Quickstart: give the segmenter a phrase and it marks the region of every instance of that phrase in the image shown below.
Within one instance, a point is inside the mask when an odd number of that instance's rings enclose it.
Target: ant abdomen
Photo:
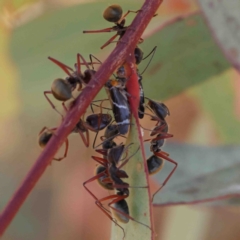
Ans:
[[[124,199],[117,201],[113,206],[116,210],[114,210],[112,211],[117,220],[123,223],[127,223],[129,222],[129,218],[126,216],[120,213],[121,212],[127,215],[129,215],[129,210],[128,205],[125,199]],[[117,209],[119,211],[116,211]]]
[[[58,78],[54,80],[51,87],[52,93],[56,99],[62,101],[66,101],[72,98],[72,91],[71,86],[66,80]]]
[[[164,162],[163,159],[154,155],[152,155],[147,161],[148,171],[150,175],[154,174],[161,170],[163,166]]]
[[[112,5],[105,9],[104,13],[103,14],[104,19],[110,22],[114,22],[115,23],[119,21],[121,19],[123,11],[122,10],[121,6],[120,6],[116,4]]]
[[[53,134],[53,132],[49,131],[44,131],[44,132],[40,134],[38,139],[38,143],[41,148],[44,148],[46,146]]]

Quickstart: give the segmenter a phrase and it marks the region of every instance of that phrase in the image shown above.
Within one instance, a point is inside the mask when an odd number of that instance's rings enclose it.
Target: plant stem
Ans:
[[[3,211],[0,217],[0,236],[2,235],[16,214],[23,203],[52,160],[57,151],[64,142],[68,135],[76,125],[80,118],[84,113],[91,102],[100,90],[104,84],[110,77],[114,70],[123,63],[128,55],[137,44],[139,39],[163,0],[146,0],[140,11],[135,18],[123,37],[119,42],[116,47],[99,69],[88,85],[82,92],[76,100],[74,106],[70,109],[60,127],[56,130],[55,134],[44,149],[27,175]]]

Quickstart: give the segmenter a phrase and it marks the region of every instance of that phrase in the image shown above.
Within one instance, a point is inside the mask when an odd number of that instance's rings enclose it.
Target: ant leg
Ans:
[[[89,57],[92,67],[93,71],[94,69],[93,63],[94,64],[102,64],[102,63],[99,59],[94,56],[95,55],[90,54]],[[98,61],[98,63],[94,63],[93,60],[93,58]]]
[[[62,102],[62,106],[66,113],[68,112],[68,110],[65,104],[65,102]]]
[[[47,130],[53,133],[54,135],[54,131],[58,128],[53,128],[49,129],[49,128],[45,126],[45,127],[42,128],[38,135],[40,136],[45,130]]]
[[[120,197],[118,198],[116,198],[108,204],[109,208],[113,209],[116,212],[131,220],[140,224],[148,228],[152,231],[154,231],[149,226],[145,224],[138,221],[132,217],[130,215],[123,212],[111,206],[111,205],[120,201],[123,200],[128,197],[128,195],[122,196],[116,195]]]
[[[101,136],[100,138],[103,142],[98,145],[94,147],[95,149],[102,145],[106,142],[111,140],[119,136],[124,138],[128,138],[127,137],[119,133],[115,135],[105,139],[104,141],[103,138],[105,136]]]
[[[94,139],[92,147],[93,147],[94,150],[96,148],[94,147],[96,142],[96,141],[99,131],[97,131]]]
[[[115,223],[115,225],[116,225],[120,228],[122,229],[123,233],[123,240],[125,237],[125,232],[123,228],[123,227],[120,226],[117,222],[106,210],[102,205],[101,201],[103,201],[114,198],[119,197],[119,195],[112,195],[107,197],[106,197],[96,201],[95,203],[111,221]]]
[[[105,48],[107,46],[112,42],[113,42],[113,40],[119,35],[117,34],[116,34],[108,40],[102,47],[101,45],[101,49]]]
[[[82,140],[87,148],[88,146],[89,148],[89,133],[87,129],[86,130],[86,138],[83,133],[79,128],[78,134],[79,133],[82,139]],[[62,105],[65,111],[68,112],[68,108],[67,110],[65,103],[63,101]]]
[[[161,150],[161,154],[166,155],[164,156],[169,156],[171,154],[168,154],[168,153]]]
[[[141,11],[143,10],[140,10],[134,11],[128,10],[122,17],[119,22],[123,20],[125,17],[126,19],[126,16],[130,13],[137,13]]]
[[[137,150],[130,156],[126,159],[124,160],[123,158],[124,162],[117,168],[120,169],[135,155],[139,150],[140,148],[140,145]],[[127,148],[132,144],[134,143],[132,143],[130,144],[125,148]]]
[[[112,28],[107,28],[99,30],[86,30],[82,32],[84,33],[95,33],[108,32],[117,31],[115,29],[111,27]]]
[[[108,161],[105,159],[99,157],[93,156],[92,155],[92,159],[102,165],[107,168],[108,166]]]
[[[158,140],[165,139],[173,137],[173,135],[172,134],[164,133],[164,135],[162,136],[157,137],[153,139],[145,139],[144,142],[151,141],[152,140],[156,140],[157,141]]]
[[[70,74],[69,70],[73,71],[73,69],[57,60],[51,57],[48,57],[49,61],[50,60],[60,67],[65,73],[71,77],[71,72]]]
[[[112,110],[112,109],[104,107],[99,106],[101,105],[103,101],[109,101],[109,99],[102,99],[100,100],[95,100],[91,102],[91,109],[94,114],[94,111],[92,106],[94,105],[95,106],[103,108],[101,109],[111,110]],[[95,104],[92,104],[96,102],[101,102],[101,104],[99,105]]]
[[[155,196],[163,187],[169,180],[175,171],[178,165],[179,164],[170,158],[167,158],[169,157],[165,155],[165,153],[160,152],[156,153],[156,151],[154,154],[159,157],[161,157],[167,161],[168,161],[174,164],[175,165],[171,172],[168,175],[164,181],[161,185],[161,187],[153,194],[152,199],[152,203]]]
[[[79,129],[79,133],[86,147],[89,147],[89,132],[87,128],[86,131],[86,138],[84,135],[82,131],[80,130]]]
[[[69,144],[69,142],[67,138],[65,141],[65,151],[63,157],[59,158],[53,158],[53,160],[60,161],[65,158],[67,157],[68,150]]]
[[[152,50],[147,56],[142,59],[143,60],[144,60],[150,56],[151,56],[151,57],[147,65],[140,75],[143,75],[145,71],[146,71],[152,60],[156,51],[157,47],[156,45]],[[140,40],[144,41],[143,40],[143,39],[140,38]]]
[[[90,69],[89,66],[89,65],[86,61],[84,57],[80,54],[78,52],[77,57],[77,69],[78,67],[77,71],[78,69],[78,74],[82,73],[81,72],[81,68],[80,70],[81,66],[82,65],[84,65],[89,69]],[[83,63],[84,64],[81,64],[81,63],[80,59],[82,59]]]
[[[102,172],[93,177],[89,179],[83,183],[83,186],[93,198],[97,201],[98,201],[98,198],[87,188],[86,184],[87,184],[96,180],[102,177],[106,174],[105,170],[104,172]]]
[[[52,91],[44,91],[44,95],[47,100],[51,106],[56,112],[62,116],[63,119],[63,115],[57,110],[55,106],[52,102],[47,95],[48,94],[52,94]]]

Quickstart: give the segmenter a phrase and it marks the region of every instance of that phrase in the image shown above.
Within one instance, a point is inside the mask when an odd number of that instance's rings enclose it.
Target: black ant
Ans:
[[[45,147],[51,138],[54,134],[54,133],[57,128],[52,128],[50,129],[46,127],[45,127],[39,132],[38,143],[41,148],[45,148]],[[67,138],[65,141],[65,148],[64,155],[62,157],[58,158],[52,158],[57,161],[61,161],[62,159],[66,158],[68,150],[69,143]]]
[[[102,101],[99,107],[100,107],[100,113],[94,113],[90,115],[88,115],[85,121],[81,119],[79,121],[76,125],[72,131],[72,132],[79,133],[86,147],[90,146],[89,145],[89,130],[95,132],[96,134],[93,144],[94,147],[95,143],[99,131],[103,130],[105,128],[110,124],[112,120],[112,116],[110,114],[106,113],[102,113],[102,104],[104,101],[103,99]],[[66,112],[68,111],[68,110],[63,102],[63,107]],[[84,132],[86,133],[86,137],[84,136]],[[72,107],[71,105],[70,108]],[[83,118],[84,120],[84,115]]]
[[[112,116],[110,114],[106,114],[102,113],[102,107],[100,104],[101,112],[97,114],[92,114],[87,117],[85,121],[84,122],[81,118],[78,122],[74,128],[73,127],[72,133],[79,133],[86,147],[90,146],[89,145],[89,130],[95,132],[97,137],[98,132],[105,128],[106,127],[110,124],[112,120]],[[38,143],[41,148],[44,148],[53,135],[55,131],[58,128],[53,128],[49,129],[45,126],[39,133]],[[66,158],[69,144],[68,145],[68,140],[67,138],[65,142],[66,146],[65,149],[64,156],[60,158],[54,158],[54,160],[58,160],[59,161],[65,158]],[[67,111],[66,107],[63,102],[63,106],[65,110],[66,111]],[[84,136],[84,132],[86,132],[86,137]],[[94,143],[95,143],[96,138],[95,136]]]
[[[154,197],[163,187],[169,180],[175,171],[178,165],[179,164],[172,159],[168,157],[170,155],[167,153],[162,151],[161,148],[163,146],[165,139],[173,136],[172,134],[168,134],[168,126],[165,120],[166,116],[169,115],[169,110],[165,104],[156,102],[150,99],[148,104],[150,108],[155,114],[155,116],[152,116],[152,120],[158,121],[155,127],[151,132],[150,136],[158,135],[152,139],[148,139],[144,141],[148,141],[151,140],[150,143],[150,149],[153,153],[154,154],[147,159],[148,170],[150,175],[154,174],[161,170],[164,164],[164,160],[168,161],[174,164],[175,165],[171,172],[168,175],[164,181],[161,185],[161,187],[154,193],[152,197],[152,202],[154,198]]]
[[[130,109],[127,98],[127,93],[125,90],[125,85],[126,84],[121,81],[115,80],[110,80],[105,84],[105,88],[107,92],[112,108],[115,120],[117,124],[119,129],[119,133],[124,135],[128,132],[128,128],[130,123]]]
[[[101,165],[97,167],[96,175],[82,184],[85,188],[96,201],[96,205],[105,213],[108,218],[121,228],[125,236],[124,230],[113,218],[110,214],[109,210],[102,206],[102,202],[109,200],[112,200],[107,206],[112,209],[115,216],[119,221],[123,223],[127,223],[130,219],[143,225],[149,228],[150,227],[136,220],[129,215],[129,209],[127,203],[125,199],[129,196],[129,184],[123,181],[122,178],[129,178],[125,171],[120,169],[130,160],[131,156],[126,159],[121,159],[122,155],[131,144],[126,147],[124,145],[120,145],[113,147],[109,149],[101,149],[96,151],[103,154],[104,158],[93,156],[91,157]],[[108,190],[116,189],[117,192],[115,194],[99,199],[86,187],[86,184],[91,182],[97,180],[102,187]],[[119,164],[120,160],[124,162],[118,167],[116,166]]]
[[[104,13],[103,14],[104,19],[115,24],[116,25],[110,28],[106,28],[101,30],[83,31],[83,33],[94,33],[109,32],[113,32],[113,31],[117,32],[114,36],[109,39],[102,47],[101,45],[101,49],[105,48],[108,45],[118,36],[119,36],[119,40],[122,38],[126,31],[129,26],[125,26],[126,16],[130,13],[137,13],[142,10],[134,11],[128,11],[123,15],[122,16],[123,12],[121,6],[114,4],[105,9]],[[142,43],[144,39],[140,38],[138,43]]]
[[[151,57],[147,65],[141,73],[140,73],[138,69],[137,70],[138,79],[139,87],[139,96],[140,94],[139,108],[138,115],[141,120],[144,116],[145,108],[145,100],[143,87],[142,82],[143,77],[142,76],[148,67],[152,60],[156,51],[156,46],[152,49],[150,53],[145,57],[143,57],[144,54],[142,50],[137,46],[134,51],[135,57],[135,63],[137,66],[144,60],[150,56],[152,56]],[[117,79],[126,84],[127,81],[125,71],[124,66],[122,66],[117,69]]]
[[[55,79],[52,84],[51,89],[51,91],[44,91],[44,95],[49,103],[55,111],[56,110],[61,116],[61,113],[57,110],[55,106],[52,102],[47,95],[52,94],[57,100],[65,102],[66,101],[72,98],[73,98],[72,92],[77,88],[78,92],[82,89],[82,85],[87,85],[92,78],[96,71],[92,69],[89,68],[89,62],[88,64],[82,55],[78,53],[77,56],[77,63],[75,66],[76,70],[74,71],[73,69],[59,61],[51,57],[47,58],[57,65],[69,76],[64,79],[60,78]],[[81,70],[81,65],[84,65],[88,68],[82,74]],[[96,64],[100,64],[96,62],[91,62],[91,65]],[[83,61],[81,64],[81,60]]]

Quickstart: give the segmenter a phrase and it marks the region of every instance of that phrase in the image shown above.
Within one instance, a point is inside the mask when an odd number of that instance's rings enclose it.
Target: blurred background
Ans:
[[[84,35],[81,31],[105,28],[112,26],[102,18],[102,12],[109,4],[116,3],[121,4],[125,11],[130,10],[136,10],[143,4],[136,1],[127,4],[128,8],[122,2],[110,1],[50,0],[0,0],[0,85],[2,90],[1,94],[0,109],[0,209],[4,207],[35,161],[41,150],[37,143],[37,135],[44,126],[55,127],[60,123],[59,115],[54,112],[43,96],[43,92],[50,89],[51,84],[54,79],[63,75],[63,71],[49,61],[46,57],[51,56],[72,67],[76,60],[76,56],[78,52],[87,57],[90,52],[102,60],[113,50],[113,44],[100,52],[100,46],[109,39],[110,34],[98,34],[98,39],[96,44],[96,35]],[[4,235],[3,239],[9,240],[52,239],[64,240],[85,239],[89,240],[100,239],[110,239],[110,222],[95,205],[91,196],[84,190],[82,183],[93,176],[96,164],[90,159],[94,152],[84,147],[78,135],[69,136],[70,146],[68,157],[61,162],[53,162],[32,192]],[[168,140],[165,145],[172,158],[181,164],[182,159],[178,158],[180,153],[175,150],[175,145],[187,146],[214,151],[223,145],[238,148],[239,144],[240,120],[240,87],[239,76],[235,70],[227,66],[216,74],[212,73],[197,83],[183,88],[170,94],[166,90],[164,95],[158,94],[157,89],[151,89],[150,79],[144,79],[144,85],[149,85],[146,95],[157,100],[163,100],[170,110],[171,114],[168,120],[173,138]],[[173,240],[182,239],[186,240],[239,239],[240,235],[239,223],[240,217],[240,211],[237,204],[230,204],[226,207],[211,208],[195,206],[154,207],[155,228],[158,235],[156,239]],[[146,32],[146,37],[152,35],[152,31],[164,22],[177,16],[184,15],[198,10],[197,2],[190,0],[165,0],[158,12],[158,16],[153,19]],[[106,192],[93,182],[90,187],[98,197],[106,196]],[[154,46],[150,36],[142,45],[145,53]],[[201,72],[191,72],[193,82],[195,77],[205,71],[204,65]],[[152,185],[158,186],[158,179],[151,177]],[[160,47],[155,55],[169,51]],[[231,150],[225,158],[231,162]],[[178,181],[177,177],[173,177],[170,182]],[[179,74],[179,79],[174,80],[181,84],[181,79]],[[150,67],[146,72],[155,72]],[[57,154],[61,155],[63,149]],[[130,21],[133,16],[128,16]]]

